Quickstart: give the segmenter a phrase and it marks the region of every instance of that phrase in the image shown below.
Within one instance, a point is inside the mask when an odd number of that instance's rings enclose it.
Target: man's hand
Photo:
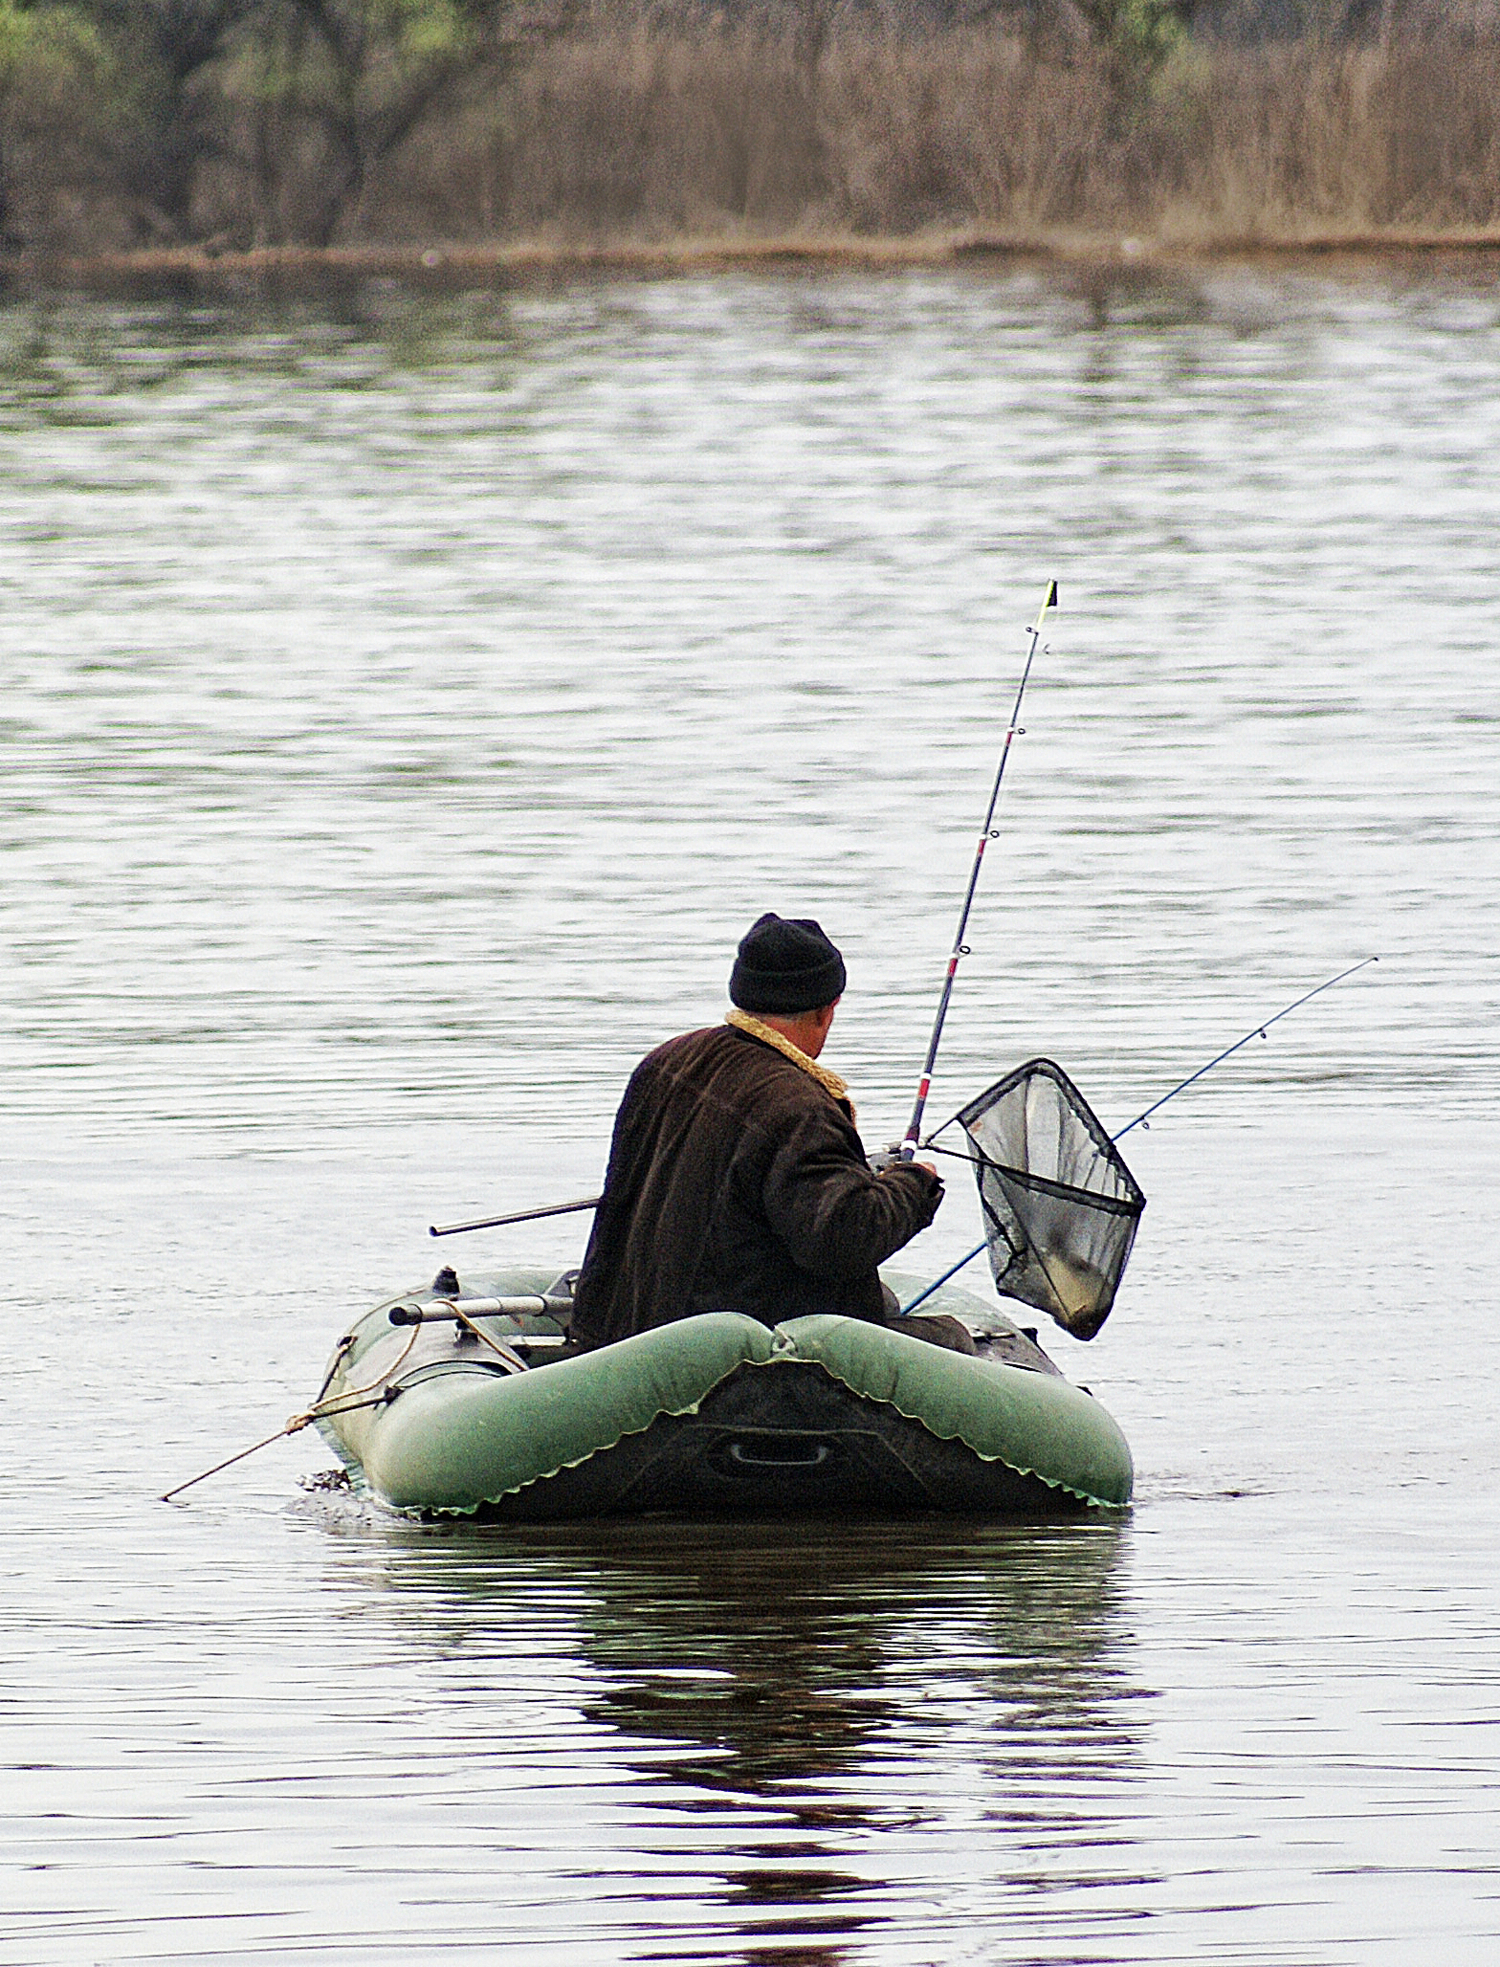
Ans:
[[[903,1141],[891,1145],[869,1158],[869,1166],[875,1174],[880,1175],[897,1166],[914,1165],[935,1176],[937,1172],[935,1165],[924,1161],[907,1162],[902,1155]]]

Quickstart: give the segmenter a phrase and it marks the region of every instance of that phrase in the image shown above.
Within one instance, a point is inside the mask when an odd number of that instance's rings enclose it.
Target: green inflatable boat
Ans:
[[[921,1319],[901,1330],[831,1315],[796,1318],[773,1329],[737,1312],[688,1317],[592,1352],[569,1349],[570,1280],[539,1269],[514,1268],[459,1279],[446,1269],[431,1287],[388,1300],[360,1319],[338,1343],[313,1415],[359,1489],[397,1510],[423,1515],[534,1522],[656,1512],[708,1515],[944,1511],[1029,1520],[1125,1507],[1132,1493],[1132,1457],[1118,1425],[1089,1394],[1066,1383],[1034,1339],[970,1293],[946,1285],[923,1310],[957,1320],[974,1339],[973,1354],[916,1337]],[[889,1274],[898,1297],[918,1287]]]

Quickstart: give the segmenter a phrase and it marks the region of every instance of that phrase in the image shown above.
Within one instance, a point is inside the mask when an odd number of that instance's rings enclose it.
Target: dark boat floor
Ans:
[[[897,1514],[925,1511],[1037,1519],[1085,1514],[1086,1502],[996,1462],[985,1462],[960,1442],[940,1440],[884,1403],[853,1394],[817,1364],[791,1363],[772,1367],[741,1367],[713,1390],[694,1415],[661,1417],[646,1430],[478,1511],[477,1520],[535,1521],[660,1512],[706,1516],[779,1516],[828,1513]]]

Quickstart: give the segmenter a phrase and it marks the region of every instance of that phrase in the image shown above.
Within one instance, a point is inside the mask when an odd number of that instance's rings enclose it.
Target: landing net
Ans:
[[[979,1189],[992,1272],[997,1291],[1043,1311],[1078,1339],[1092,1339],[1110,1313],[1146,1198],[1094,1114],[1065,1073],[1049,1060],[1025,1063],[975,1099],[956,1116],[968,1136]]]

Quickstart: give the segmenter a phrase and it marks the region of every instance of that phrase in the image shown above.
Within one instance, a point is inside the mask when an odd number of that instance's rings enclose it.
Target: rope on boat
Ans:
[[[516,1351],[480,1328],[476,1322],[460,1310],[456,1301],[451,1301],[453,1305],[454,1318],[459,1327],[471,1336],[487,1345],[500,1357],[508,1373],[513,1375],[528,1371],[529,1367]]]
[[[169,1502],[188,1489],[315,1422],[365,1408],[390,1404],[401,1391],[393,1382],[415,1346],[423,1328],[420,1322],[411,1325],[407,1341],[395,1362],[365,1387],[347,1389],[332,1400],[324,1398],[358,1336],[348,1333],[339,1343],[315,1402],[274,1433],[164,1493],[160,1500]],[[490,1335],[453,1303],[454,1318],[460,1328],[495,1352],[510,1375],[528,1372],[528,1364],[514,1349]]]

